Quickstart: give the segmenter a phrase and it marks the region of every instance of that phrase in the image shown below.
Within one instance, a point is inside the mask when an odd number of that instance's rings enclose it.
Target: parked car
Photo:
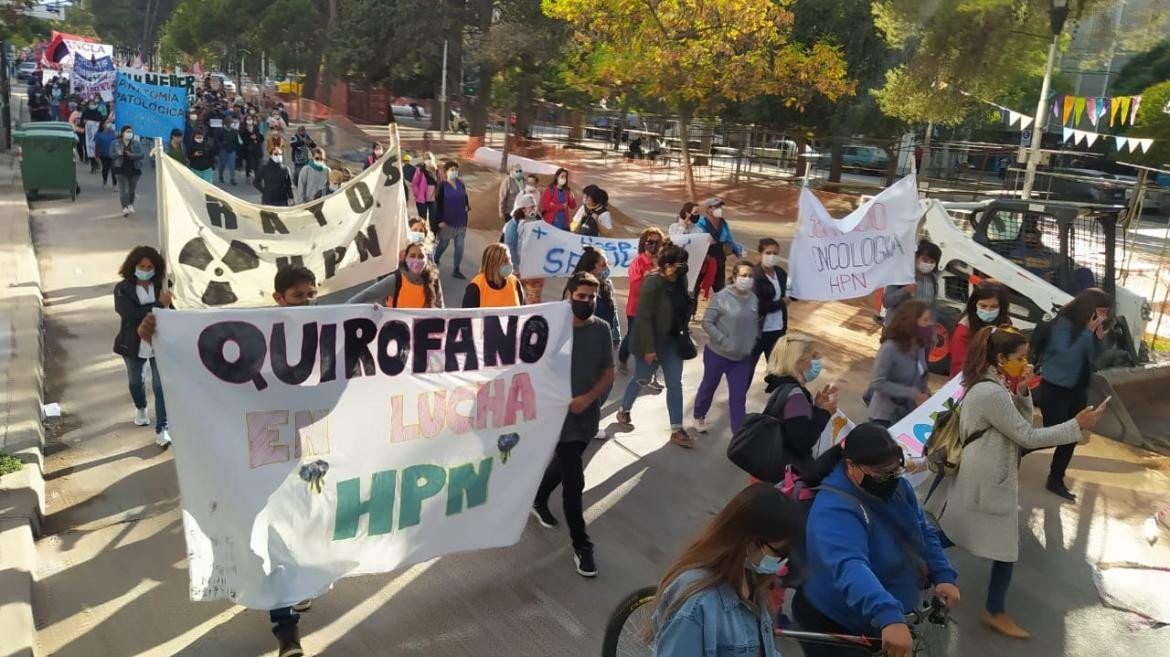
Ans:
[[[843,147],[842,160],[842,165],[847,168],[884,171],[888,168],[889,160],[888,156],[884,150],[872,145],[847,145]]]
[[[1064,200],[1106,204],[1125,204],[1127,200],[1127,183],[1116,176],[1097,170],[1077,168],[1053,168],[1048,171],[1049,174],[1037,179],[1036,191],[1047,193],[1050,200]]]
[[[33,61],[26,61],[20,63],[17,68],[16,77],[18,81],[27,81],[32,79],[37,70],[37,63]]]
[[[225,74],[221,73],[211,73],[210,77],[212,81],[213,88],[220,88],[229,95],[235,95],[237,92],[237,85],[232,79]]]

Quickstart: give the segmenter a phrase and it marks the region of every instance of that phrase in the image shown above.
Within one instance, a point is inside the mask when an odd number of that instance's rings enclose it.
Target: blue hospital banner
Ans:
[[[187,109],[187,89],[182,87],[162,86],[135,81],[123,73],[118,73],[115,94],[115,109],[118,126],[131,125],[136,135],[144,137],[169,139],[171,129],[183,130],[185,114]]]

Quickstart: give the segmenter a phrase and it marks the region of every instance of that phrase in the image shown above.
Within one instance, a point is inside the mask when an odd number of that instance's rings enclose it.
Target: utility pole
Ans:
[[[1041,145],[1047,121],[1047,106],[1052,74],[1054,69],[1056,53],[1065,21],[1069,13],[1068,0],[1050,0],[1050,24],[1053,37],[1050,46],[1033,128],[1032,139],[1025,168],[1025,176],[1020,198],[1027,200],[1031,198],[1041,154]]]
[[[448,49],[448,41],[444,39],[440,99],[440,142],[445,144],[445,135],[447,120],[447,71]]]

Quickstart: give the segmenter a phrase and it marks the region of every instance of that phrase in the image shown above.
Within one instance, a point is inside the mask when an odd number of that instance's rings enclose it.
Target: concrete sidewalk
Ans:
[[[4,272],[6,280],[0,290],[0,414],[0,453],[16,456],[25,464],[23,470],[0,477],[0,637],[4,656],[26,657],[38,654],[32,602],[36,556],[33,539],[40,532],[44,512],[45,484],[43,476],[43,454],[44,434],[41,419],[43,374],[42,299],[41,283],[30,230],[29,215],[18,168],[13,157],[8,154],[0,157],[0,272]]]

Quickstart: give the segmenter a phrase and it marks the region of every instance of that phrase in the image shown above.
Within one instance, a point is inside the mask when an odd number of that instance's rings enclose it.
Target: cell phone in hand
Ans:
[[[1096,409],[1100,409],[1106,406],[1112,398],[1112,396],[1107,396],[1101,403],[1097,405]]]

